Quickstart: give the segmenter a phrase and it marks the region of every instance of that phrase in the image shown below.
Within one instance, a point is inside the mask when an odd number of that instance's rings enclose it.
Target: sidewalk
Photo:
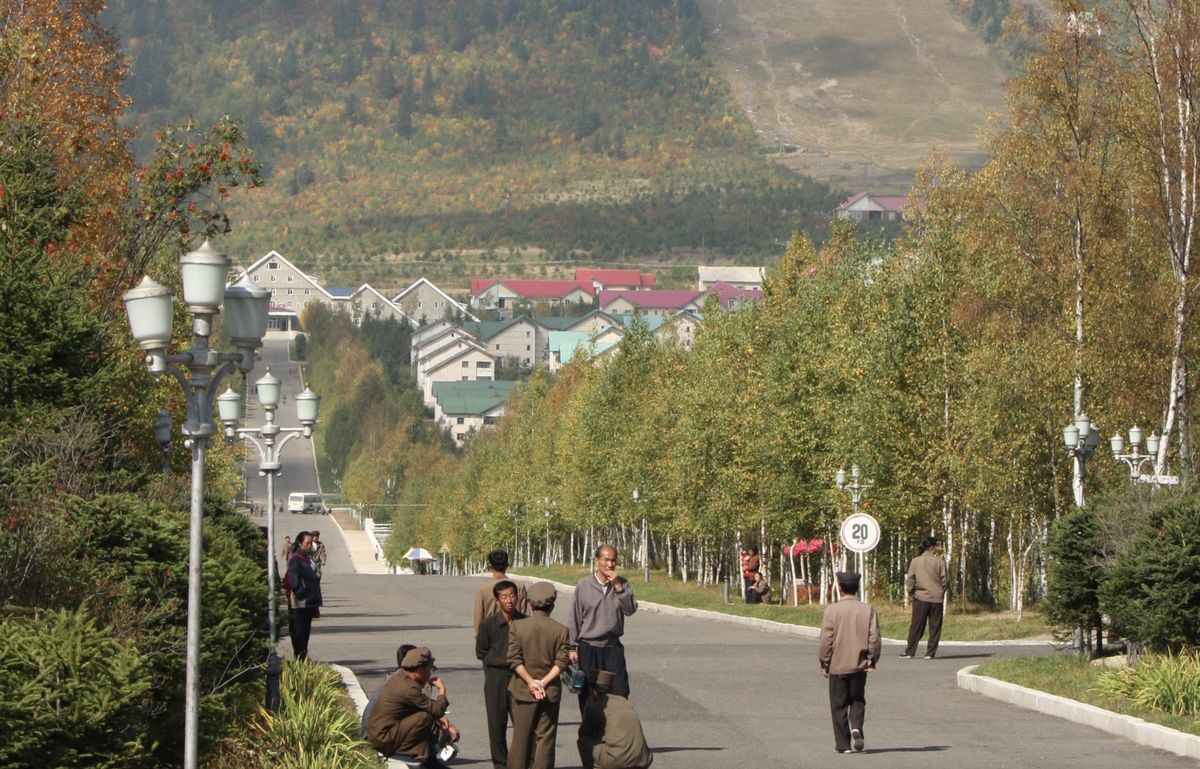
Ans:
[[[354,573],[361,574],[390,574],[383,560],[375,559],[375,547],[364,530],[357,527],[354,521],[345,510],[335,509],[330,513],[330,517],[339,529],[349,553]]]

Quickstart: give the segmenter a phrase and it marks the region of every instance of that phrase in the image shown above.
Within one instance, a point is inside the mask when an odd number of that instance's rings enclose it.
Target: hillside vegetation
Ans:
[[[590,262],[664,258],[684,252],[693,262],[734,258],[757,263],[780,251],[792,229],[818,226],[837,202],[825,187],[767,162],[727,86],[706,59],[704,24],[695,0],[446,0],[268,0],[211,0],[182,4],[156,0],[114,0],[107,17],[132,55],[130,118],[139,125],[156,125],[193,115],[203,123],[225,113],[246,122],[250,143],[264,159],[268,184],[231,208],[235,232],[223,245],[240,259],[251,259],[272,248],[343,283],[405,272],[404,259],[443,260],[445,250],[481,249],[496,261],[511,249],[537,249],[542,258],[565,260],[584,252]],[[442,272],[456,271],[450,256]]]

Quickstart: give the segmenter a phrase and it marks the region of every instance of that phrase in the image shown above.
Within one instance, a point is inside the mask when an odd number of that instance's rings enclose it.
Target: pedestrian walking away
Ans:
[[[401,647],[400,668],[386,679],[380,689],[372,698],[366,718],[366,740],[380,753],[410,765],[416,763],[428,769],[444,769],[445,765],[439,757],[439,753],[448,756],[457,752],[453,745],[461,736],[458,729],[445,717],[449,704],[445,684],[435,674],[434,656],[428,647],[408,648]],[[426,691],[427,687],[432,687],[438,694],[431,698]]]
[[[653,763],[653,756],[647,745],[641,724],[634,710],[625,697],[610,692],[614,676],[606,671],[593,671],[589,676],[589,700],[582,717],[577,744],[583,769],[646,769]]]
[[[482,661],[484,673],[484,700],[487,717],[490,749],[494,769],[504,769],[507,765],[508,748],[506,738],[510,707],[508,690],[513,674],[508,662],[509,629],[512,622],[526,618],[525,614],[516,609],[517,595],[517,585],[509,580],[500,580],[493,585],[493,593],[499,608],[481,622],[476,637],[476,657]]]
[[[916,654],[919,643],[928,623],[929,635],[926,647],[925,659],[934,659],[939,645],[943,619],[944,603],[950,580],[946,563],[939,553],[939,544],[937,538],[931,535],[923,538],[920,547],[920,552],[910,563],[906,578],[906,590],[912,601],[912,613],[906,648],[900,658],[913,658]]]
[[[312,567],[309,555],[311,546],[311,534],[302,530],[295,539],[292,553],[289,558],[284,587],[288,602],[290,635],[294,657],[298,659],[307,659],[309,639],[313,620],[320,616],[319,608],[323,605],[320,583]]]
[[[291,536],[285,536],[283,546],[280,553],[282,562],[286,565],[290,557],[293,548],[293,544]]]
[[[487,554],[487,563],[492,572],[490,579],[478,586],[474,596],[474,613],[473,626],[476,634],[483,619],[497,611],[498,607],[494,591],[495,584],[503,580],[508,580],[506,572],[509,565],[509,556],[506,550],[500,549],[495,549]],[[517,593],[516,610],[524,614],[529,614],[529,606],[524,585],[512,580],[516,588]]]
[[[864,748],[865,689],[869,672],[874,670],[881,652],[881,640],[876,612],[858,597],[861,575],[855,572],[837,572],[836,577],[841,598],[825,609],[820,634],[818,657],[822,675],[828,679],[830,707],[836,751],[840,753],[862,752]]]
[[[507,660],[514,673],[509,685],[513,724],[512,742],[508,750],[507,769],[552,769],[555,765],[555,745],[561,696],[561,674],[569,664],[568,629],[550,618],[557,594],[553,584],[539,581],[527,589],[531,612],[529,617],[515,621],[510,625]]]
[[[567,620],[572,648],[570,661],[586,672],[605,670],[614,674],[612,692],[628,698],[630,691],[625,652],[622,641],[625,617],[636,613],[637,603],[629,582],[617,574],[618,560],[617,551],[612,545],[603,544],[595,550],[594,572],[578,580],[574,593],[571,615]],[[587,703],[587,685],[578,695],[581,714]]]

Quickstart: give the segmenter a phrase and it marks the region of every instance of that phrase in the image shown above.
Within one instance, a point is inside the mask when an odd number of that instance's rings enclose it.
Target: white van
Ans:
[[[324,509],[323,499],[321,495],[316,493],[293,492],[289,494],[288,501],[288,511],[291,513],[322,513]]]

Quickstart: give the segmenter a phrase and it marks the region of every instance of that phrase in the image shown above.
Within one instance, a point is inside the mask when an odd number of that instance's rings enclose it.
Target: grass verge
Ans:
[[[1167,713],[1138,705],[1129,698],[1105,694],[1100,689],[1100,679],[1106,668],[1090,665],[1088,661],[1069,651],[1050,656],[989,660],[975,669],[975,673],[1067,698],[1119,713],[1133,716],[1177,730],[1200,736],[1200,721]]]
[[[730,585],[730,603],[725,603],[722,587],[703,587],[669,578],[661,571],[651,571],[649,583],[642,582],[642,574],[630,570],[625,576],[630,580],[636,595],[641,600],[684,608],[696,608],[738,616],[756,617],[790,624],[820,627],[824,607],[818,605],[784,606],[777,604],[748,605],[742,602],[737,585]],[[1050,638],[1050,630],[1040,613],[1027,610],[1019,623],[1014,614],[973,606],[959,607],[953,603],[948,610],[941,640],[972,641]],[[873,599],[872,604],[877,610],[883,636],[894,639],[907,637],[910,610],[902,605]],[[587,566],[565,566],[522,566],[518,572],[523,576],[550,579],[570,585],[589,572]]]

